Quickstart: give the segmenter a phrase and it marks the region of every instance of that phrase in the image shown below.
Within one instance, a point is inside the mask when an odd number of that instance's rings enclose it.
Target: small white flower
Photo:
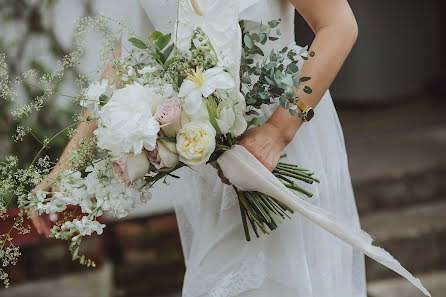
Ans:
[[[100,99],[101,95],[111,95],[112,90],[113,92],[113,87],[108,85],[108,80],[105,79],[101,81],[103,82],[96,82],[90,85],[86,92],[85,97],[87,98],[80,100],[80,105],[88,109],[92,112],[93,116],[97,115],[100,103]]]
[[[36,193],[36,198],[37,196],[38,201],[43,202],[45,199],[48,193],[49,194],[48,192],[42,190],[38,190]]]
[[[146,202],[151,196],[149,188],[145,186],[145,180],[138,180],[128,187],[127,187],[114,177],[112,167],[110,163],[110,159],[104,159],[85,169],[89,173],[86,178],[85,183],[88,190],[89,194],[97,199],[94,205],[91,200],[83,200],[81,203],[81,207],[89,210],[84,212],[90,213],[93,208],[100,206],[102,210],[108,212],[114,216],[120,218],[127,216],[131,210]]]
[[[103,234],[103,229],[107,226],[103,224],[101,224],[97,221],[90,220],[88,217],[84,216],[81,220],[75,219],[71,222],[69,221],[62,225],[62,230],[77,230],[81,236],[91,235],[94,231],[95,232],[99,235]]]
[[[184,105],[186,113],[193,114],[199,110],[202,102],[202,96],[208,97],[218,89],[230,89],[234,87],[234,81],[230,74],[224,71],[224,69],[219,67],[212,68],[203,72],[198,66],[196,70],[189,74],[187,79],[185,79],[181,86],[178,96],[185,99],[185,103]]]
[[[139,72],[139,74],[143,75],[147,73],[152,73],[156,71],[158,69],[155,67],[151,66],[147,66],[145,67],[137,72]]]
[[[133,67],[129,67],[128,73],[127,73],[129,77],[131,77],[135,75],[135,71]]]

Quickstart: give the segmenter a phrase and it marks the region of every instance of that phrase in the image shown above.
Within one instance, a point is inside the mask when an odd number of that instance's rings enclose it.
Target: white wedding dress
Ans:
[[[268,235],[262,234],[258,239],[251,233],[253,239],[248,243],[244,235],[237,197],[232,187],[221,183],[214,168],[208,165],[195,172],[189,169],[180,171],[181,180],[172,182],[170,186],[156,191],[172,201],[177,216],[186,267],[182,296],[187,297],[249,297],[277,296],[284,297],[366,297],[364,258],[362,254],[321,228],[296,213]],[[312,170],[320,180],[321,184],[301,185],[315,194],[307,200],[349,222],[353,226],[360,228],[348,167],[343,134],[331,96],[328,91],[315,109],[315,118],[301,127],[292,142],[286,147],[287,161]],[[281,38],[272,44],[280,49],[286,46],[296,46],[294,42],[294,7],[286,0],[240,0],[240,18],[249,21],[248,26],[255,31],[260,22],[281,18]],[[155,29],[163,31],[170,30],[176,16],[177,0],[162,1],[142,0],[141,4]],[[276,106],[263,107],[263,121],[268,118]]]

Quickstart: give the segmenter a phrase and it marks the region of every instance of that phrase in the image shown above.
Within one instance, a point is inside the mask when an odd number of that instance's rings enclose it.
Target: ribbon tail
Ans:
[[[298,198],[273,175],[251,154],[243,146],[236,146],[223,154],[217,161],[226,177],[230,180],[232,184],[242,191],[258,191],[273,197],[286,204],[300,214],[366,255],[399,274],[404,277],[427,296],[431,296],[421,283],[419,279],[415,277],[400,264],[390,253],[379,247],[372,245],[372,238],[365,231],[353,227],[323,209],[303,200]]]

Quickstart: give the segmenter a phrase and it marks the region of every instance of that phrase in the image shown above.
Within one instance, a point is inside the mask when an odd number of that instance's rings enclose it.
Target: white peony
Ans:
[[[97,136],[98,142],[98,147],[110,151],[116,155],[123,153],[128,153],[141,154],[143,147],[150,151],[155,148],[157,137],[160,127],[158,121],[153,117],[156,107],[162,99],[152,90],[139,84],[133,84],[116,91],[107,104],[99,111],[100,117],[98,123],[98,129],[93,133]]]
[[[176,147],[180,157],[180,161],[188,165],[198,165],[206,163],[215,149],[216,142],[215,140],[216,134],[215,130],[209,122],[192,121],[184,125],[177,135],[177,142]]]
[[[226,72],[223,68],[217,67],[209,69],[203,72],[198,66],[196,70],[189,74],[187,79],[185,79],[180,88],[179,97],[184,99],[185,103],[184,106],[186,113],[193,114],[198,111],[202,103],[202,96],[206,98],[216,91],[218,89],[230,89],[234,87],[234,81],[230,74]]]

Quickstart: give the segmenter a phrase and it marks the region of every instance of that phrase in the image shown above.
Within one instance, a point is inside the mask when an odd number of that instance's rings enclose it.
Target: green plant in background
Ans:
[[[33,157],[47,135],[51,135],[59,131],[70,122],[76,106],[69,100],[65,100],[68,104],[61,104],[63,98],[58,94],[64,83],[68,82],[70,76],[79,76],[79,70],[75,67],[44,82],[38,81],[38,77],[51,77],[51,73],[57,65],[52,65],[47,61],[56,61],[61,59],[72,50],[64,47],[55,34],[53,23],[48,17],[52,13],[57,0],[34,1],[18,0],[10,0],[0,2],[0,20],[4,31],[13,26],[21,27],[20,34],[15,34],[10,38],[0,35],[0,52],[3,53],[2,62],[0,113],[0,155],[4,156],[12,153],[18,156],[20,161],[18,167],[31,163]],[[48,54],[44,59],[27,54],[25,49],[30,47],[31,40],[36,37],[44,38],[48,44]],[[54,140],[46,152],[52,159],[58,155],[66,143],[65,139],[61,137]],[[45,113],[28,114],[32,105],[35,110],[43,108]],[[11,140],[11,135],[16,128],[15,138]],[[7,206],[14,207],[14,201],[10,201]],[[26,106],[26,108],[16,109],[18,105]],[[29,69],[25,74],[20,74],[24,69]]]

